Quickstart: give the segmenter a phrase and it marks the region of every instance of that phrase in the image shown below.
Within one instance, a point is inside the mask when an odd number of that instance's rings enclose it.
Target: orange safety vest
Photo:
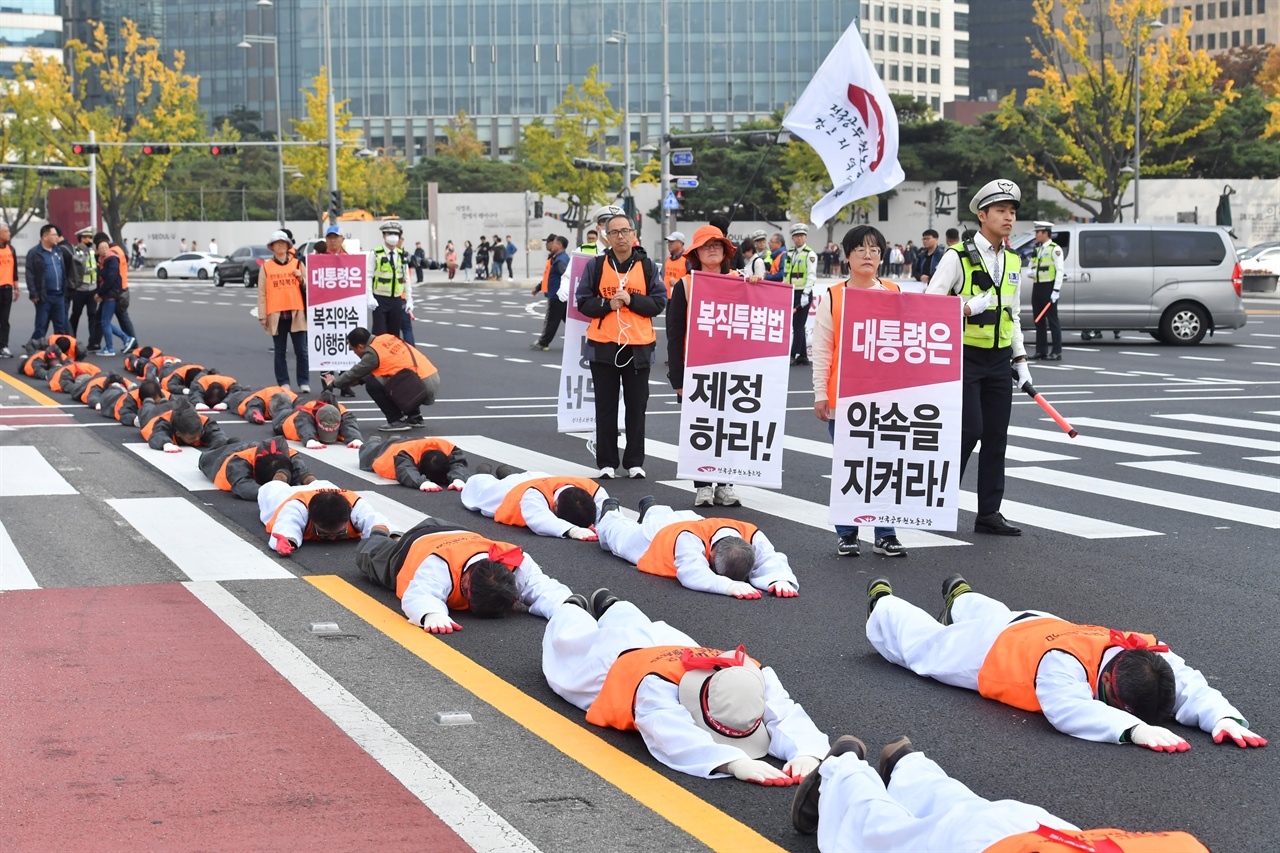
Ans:
[[[612,343],[620,345],[645,345],[654,343],[656,337],[651,319],[634,313],[626,305],[592,322],[588,328],[588,339],[600,343]],[[601,256],[598,262],[602,265],[599,292],[604,299],[609,300],[623,287],[632,294],[647,295],[647,283],[644,279],[644,263],[639,257],[623,280],[608,261],[608,256]]]
[[[79,397],[77,398],[79,402],[87,402],[87,398],[90,392],[96,388],[103,388],[108,377],[104,374],[99,373],[96,377],[86,384],[85,388]]]
[[[268,314],[275,314],[287,311],[303,311],[304,307],[300,283],[296,273],[299,268],[299,263],[296,257],[291,257],[283,265],[272,258],[266,260],[261,267],[265,277],[264,288],[265,309]]]
[[[136,410],[140,411],[141,405],[140,392],[137,385],[131,385],[130,389],[125,394],[120,396],[116,401],[113,408],[113,415],[116,420],[120,420],[123,405],[126,399],[132,399]],[[159,392],[164,399],[171,399],[171,393],[162,388]]]
[[[309,504],[316,495],[326,492],[339,492],[353,509],[361,497],[354,492],[338,489],[318,489],[296,493],[278,507],[266,525],[266,530],[269,536],[273,533],[275,522],[283,508],[293,501],[301,501],[308,509],[308,521],[304,530],[303,540],[315,540],[319,538],[314,532],[314,528],[309,518]],[[360,532],[349,520],[347,524],[346,538],[360,538]]]
[[[848,281],[833,285],[828,289],[827,300],[831,306],[833,325],[832,356],[827,385],[827,399],[828,405],[834,408],[838,398],[837,380],[841,350],[843,306],[844,293]],[[892,282],[877,279],[888,291],[900,292],[899,286]]]
[[[101,369],[95,364],[87,362],[73,362],[57,368],[48,380],[50,389],[59,392],[68,391],[70,385],[77,378],[84,375],[97,375],[101,373]]]
[[[664,281],[669,295],[674,283],[688,276],[687,260],[682,256],[674,260],[668,257],[664,265]]]
[[[55,334],[48,337],[48,346],[56,346],[61,342],[65,342],[69,345],[65,355],[74,360],[78,359],[79,355],[84,354],[79,352],[78,347],[78,342],[73,336],[65,334]]]
[[[1040,830],[1009,836],[986,848],[982,853],[1079,853],[1090,850],[1100,853],[1209,853],[1208,848],[1188,833],[1179,831],[1163,832],[1133,832],[1116,829],[1098,829],[1071,831],[1041,827]]]
[[[0,248],[0,286],[17,286],[16,275],[16,255],[11,243],[5,246]]]
[[[497,509],[493,519],[499,523],[516,526],[527,526],[522,513],[520,503],[525,493],[531,489],[538,491],[546,498],[548,504],[554,511],[554,492],[565,487],[578,487],[585,490],[594,497],[599,488],[598,484],[589,479],[568,477],[547,477],[529,480],[519,484],[508,492]]]
[[[721,528],[730,528],[738,531],[739,535],[750,544],[759,527],[746,522],[723,518],[712,518],[678,522],[664,526],[657,533],[637,564],[637,569],[650,574],[673,578],[677,576],[675,561],[675,546],[678,536],[686,531],[692,533],[703,542],[707,559],[710,564],[712,551],[711,538]]]
[[[152,418],[142,427],[141,434],[144,441],[149,441],[158,422],[162,420],[167,422],[171,420],[173,413],[172,409]],[[200,419],[202,429],[208,422],[209,418],[203,415],[197,415]],[[132,395],[137,392],[129,392]],[[122,396],[121,401],[125,398]],[[176,436],[172,437],[176,440]]]
[[[224,390],[229,388],[236,383],[234,377],[218,374],[208,374],[198,377],[195,381],[203,390],[207,391],[212,384],[219,384],[223,386]]]
[[[304,415],[314,420],[318,409],[326,405],[335,405],[341,417],[345,417],[347,411],[342,404],[331,404],[319,399],[301,405],[288,417],[282,423],[283,433],[287,440],[302,441],[296,426],[296,419]]]
[[[226,475],[227,466],[233,458],[244,459],[252,468],[259,452],[259,447],[252,446],[230,454],[221,464],[214,478],[214,483],[217,488],[224,491],[231,491],[231,484]],[[292,448],[288,448],[288,456],[291,460],[299,451]]]
[[[386,479],[396,480],[395,457],[401,452],[407,453],[414,459],[415,465],[420,462],[424,454],[432,450],[439,450],[447,456],[452,454],[456,445],[439,438],[425,438],[421,439],[393,442],[389,443],[375,459],[372,466],[373,472]]]
[[[1052,651],[1064,651],[1076,658],[1085,669],[1091,689],[1096,696],[1101,660],[1106,649],[1121,644],[1123,637],[1117,638],[1109,628],[1071,623],[1054,617],[1033,617],[1013,622],[1000,633],[984,660],[978,674],[978,691],[982,696],[1031,712],[1042,711],[1035,692],[1036,672],[1043,656]],[[1149,634],[1133,633],[1127,635],[1149,646],[1157,645],[1155,637]]]
[[[422,380],[436,374],[437,370],[427,358],[396,336],[385,334],[372,338],[368,345],[378,354],[379,364],[373,375],[391,377],[403,369],[413,369]]]
[[[540,292],[544,294],[548,292],[549,284],[549,277],[553,263],[553,259],[549,258],[546,263],[541,281],[541,285]]]
[[[423,536],[414,541],[396,578],[396,594],[399,599],[403,598],[414,576],[427,557],[434,555],[446,561],[451,577],[451,589],[446,601],[448,608],[455,610],[469,610],[469,600],[461,593],[461,578],[467,563],[477,555],[488,555],[491,546],[496,545],[504,551],[515,549],[514,545],[487,538],[475,533],[460,531],[452,531]],[[508,567],[513,571],[517,567]]]
[[[297,399],[297,394],[280,386],[269,386],[251,394],[242,401],[237,409],[237,413],[242,417],[246,415],[250,401],[257,399],[261,399],[268,411],[268,417],[275,413],[270,413],[270,401],[276,394],[285,393],[293,401]]]
[[[609,668],[600,692],[587,711],[586,721],[594,725],[627,731],[636,729],[634,712],[636,691],[643,679],[653,674],[672,684],[678,684],[687,671],[683,659],[686,651],[695,657],[718,657],[724,654],[722,650],[700,647],[674,646],[657,646],[629,650],[620,655]]]
[[[128,260],[123,248],[117,245],[109,245],[109,252],[114,255],[119,259],[119,272],[121,280],[121,288],[123,292],[128,289]]]

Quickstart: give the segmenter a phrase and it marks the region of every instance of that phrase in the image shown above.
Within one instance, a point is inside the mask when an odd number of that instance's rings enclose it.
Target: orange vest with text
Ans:
[[[620,345],[645,345],[653,343],[656,339],[651,319],[634,313],[626,305],[594,321],[588,326],[588,339],[600,343],[612,343]],[[647,295],[647,283],[644,278],[644,263],[638,258],[625,276],[619,276],[606,256],[600,256],[601,272],[599,291],[601,297],[607,300],[612,298],[618,291],[625,288],[630,294]]]
[[[17,287],[16,272],[16,254],[10,243],[5,246],[0,248],[0,286],[12,286]]]
[[[1179,831],[1163,832],[1132,832],[1116,829],[1092,829],[1083,831],[1047,830],[1044,834],[1035,831],[1009,836],[986,848],[982,853],[1077,853],[1091,849],[1097,853],[1209,853],[1208,848],[1188,833]],[[1054,840],[1054,836],[1067,838],[1068,842]],[[1081,842],[1088,847],[1078,846]]]
[[[378,353],[379,363],[373,375],[391,377],[403,369],[413,369],[421,379],[427,379],[438,371],[427,358],[396,336],[384,334],[373,337],[368,345]]]
[[[669,294],[674,284],[688,275],[688,271],[686,259],[682,256],[672,260],[669,255],[664,265],[664,282],[667,288]]]
[[[838,369],[841,352],[843,305],[844,293],[848,281],[833,285],[828,289],[827,300],[829,301],[833,319],[832,357],[827,384],[827,403],[832,408],[836,407],[838,391],[837,387]],[[892,282],[877,279],[888,291],[900,292],[899,286]]]
[[[60,367],[49,377],[49,386],[51,390],[59,392],[69,391],[70,386],[78,377],[86,375],[99,375],[102,371],[96,364],[85,362],[74,362]]]
[[[158,422],[162,420],[167,422],[171,420],[173,414],[172,410],[165,412],[150,419],[141,429],[141,436],[144,441],[149,441]],[[208,422],[209,418],[203,415],[199,415],[202,429]],[[177,436],[172,436],[175,442],[177,442]]]
[[[488,554],[493,544],[506,552],[517,547],[508,543],[488,539],[478,534],[464,531],[451,531],[423,536],[414,541],[396,578],[396,596],[402,600],[415,574],[427,557],[434,555],[444,560],[448,567],[452,582],[451,590],[446,600],[447,607],[453,610],[469,610],[469,601],[461,592],[461,578],[467,563],[476,556]],[[517,567],[508,567],[513,571]]]
[[[987,654],[978,673],[978,692],[985,697],[1031,712],[1042,711],[1035,692],[1036,672],[1043,656],[1052,651],[1063,651],[1075,657],[1085,669],[1091,689],[1096,696],[1101,660],[1106,649],[1116,645],[1110,629],[1098,626],[1076,624],[1052,617],[1033,617],[1013,622],[1002,631]],[[1156,645],[1156,638],[1151,634],[1133,633],[1150,645]]]
[[[395,457],[401,452],[408,453],[414,460],[416,465],[425,453],[432,450],[439,450],[449,457],[453,452],[456,445],[439,438],[426,438],[421,439],[393,442],[388,444],[375,459],[372,466],[374,473],[389,480],[396,480]]]
[[[346,490],[322,489],[302,492],[296,493],[278,507],[265,527],[268,535],[272,534],[276,520],[283,508],[293,501],[300,501],[309,508],[310,501],[317,495],[326,492],[339,492],[352,508],[361,497],[354,492]],[[304,540],[315,540],[319,538],[315,533],[313,525],[309,518],[304,531]],[[360,538],[360,532],[349,520],[347,524],[346,539]]]
[[[258,399],[262,400],[268,417],[277,414],[270,411],[270,404],[271,398],[280,393],[285,393],[293,402],[299,395],[278,385],[264,388],[251,394],[242,401],[237,408],[237,414],[243,417],[248,410],[248,404],[253,400]]]
[[[561,488],[575,486],[585,490],[594,497],[599,488],[598,484],[589,479],[568,477],[549,477],[530,480],[520,483],[509,491],[495,512],[494,520],[500,523],[516,526],[526,526],[520,505],[521,500],[528,489],[535,489],[545,497],[549,506],[554,510],[554,493]]]
[[[594,725],[627,731],[636,729],[634,712],[636,691],[643,679],[653,674],[672,684],[678,684],[687,671],[683,663],[684,652],[689,651],[696,657],[719,657],[724,651],[710,648],[679,646],[656,646],[630,650],[620,655],[610,667],[599,694],[587,711],[586,721]]]
[[[224,459],[214,477],[214,484],[219,490],[231,491],[231,484],[226,475],[227,466],[233,458],[243,459],[252,467],[256,460],[259,450],[258,446],[252,446],[230,454]],[[289,459],[294,457],[298,451],[289,447],[288,452]]]
[[[300,266],[296,257],[291,256],[286,263],[280,264],[273,257],[264,262],[261,268],[265,280],[263,284],[266,310],[269,315],[287,311],[303,311],[304,306],[300,282],[296,274]]]
[[[664,526],[657,533],[637,564],[637,568],[646,573],[673,578],[677,576],[675,561],[675,544],[679,535],[688,532],[698,537],[704,545],[707,561],[711,561],[711,538],[719,530],[725,528],[736,530],[741,537],[750,543],[758,529],[754,524],[725,518],[712,518],[678,522]]]
[[[119,273],[121,280],[121,287],[122,291],[128,290],[128,270],[129,266],[127,257],[123,248],[117,245],[109,245],[109,252],[114,255],[119,259]]]
[[[333,405],[338,409],[341,418],[348,412],[342,404],[329,404],[320,398],[298,406],[292,414],[282,422],[283,435],[289,440],[302,441],[296,426],[296,421],[300,417],[315,419],[317,410],[326,405]]]

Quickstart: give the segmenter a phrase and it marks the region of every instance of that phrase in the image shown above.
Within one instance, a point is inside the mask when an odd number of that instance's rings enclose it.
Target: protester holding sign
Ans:
[[[888,247],[885,238],[875,227],[859,226],[847,231],[841,243],[850,265],[849,280],[831,286],[818,307],[813,336],[812,374],[815,397],[814,414],[826,423],[834,442],[836,421],[834,410],[838,398],[836,386],[842,336],[843,293],[846,288],[899,292],[897,284],[880,280],[875,274]],[[875,553],[895,557],[906,556],[908,550],[898,541],[895,527],[877,526],[874,532],[875,539],[873,549]],[[841,556],[858,556],[860,552],[857,525],[838,525],[837,554]]]

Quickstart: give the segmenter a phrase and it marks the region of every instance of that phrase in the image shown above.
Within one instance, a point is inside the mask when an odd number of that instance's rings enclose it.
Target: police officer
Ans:
[[[622,207],[615,205],[606,205],[596,210],[594,217],[596,228],[587,232],[588,242],[578,247],[577,251],[581,253],[604,255],[609,248],[609,243],[604,237],[607,230],[608,220],[616,216],[622,216],[626,215]]]
[[[91,351],[99,350],[102,344],[102,331],[99,305],[95,299],[98,270],[97,256],[93,244],[94,228],[86,227],[76,232],[77,241],[72,250],[79,276],[71,283],[71,305],[69,323],[72,336],[78,334],[78,324],[82,312],[86,315],[89,329],[88,348]]]
[[[1056,307],[1064,277],[1064,256],[1060,247],[1051,238],[1053,223],[1045,221],[1036,221],[1034,225],[1036,245],[1033,257],[1034,279],[1032,298],[1033,317],[1039,318],[1036,322],[1036,353],[1033,359],[1057,361],[1062,359],[1062,334]],[[1049,349],[1048,333],[1052,335],[1052,350]]]
[[[1018,387],[1031,380],[1019,320],[1021,258],[1003,246],[1005,238],[1012,232],[1020,202],[1020,189],[1013,181],[995,180],[983,186],[973,197],[968,209],[979,218],[980,232],[947,249],[927,287],[926,294],[958,295],[964,300],[963,363],[963,399],[961,449],[961,478],[973,448],[981,440],[977,489],[979,503],[974,532],[1011,536],[1019,536],[1022,530],[1006,523],[999,511],[1003,497],[1005,452],[1012,402],[1010,362],[1016,371]]]
[[[774,280],[781,280],[791,284],[793,292],[792,345],[791,349],[792,363],[796,365],[809,365],[805,329],[810,301],[815,288],[818,260],[817,253],[807,246],[808,226],[804,223],[798,223],[790,228],[789,233],[793,240],[794,248],[786,254],[778,276],[768,276]]]
[[[409,275],[408,255],[401,245],[402,225],[397,221],[386,221],[380,228],[385,244],[374,249],[374,269],[372,277],[372,293],[377,304],[372,313],[371,330],[374,335],[390,333],[398,336],[401,332],[405,307],[405,293]]]

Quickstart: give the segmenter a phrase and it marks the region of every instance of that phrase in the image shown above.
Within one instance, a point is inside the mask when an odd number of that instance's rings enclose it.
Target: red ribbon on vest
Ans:
[[[1039,825],[1033,833],[1056,843],[1090,853],[1123,853],[1123,849],[1115,842],[1106,838],[1099,838],[1092,844],[1080,839],[1067,835],[1062,831]]]
[[[1110,645],[1126,650],[1147,650],[1155,652],[1169,652],[1169,647],[1161,642],[1150,646],[1144,638],[1135,634],[1128,634],[1111,628],[1109,641]]]
[[[733,657],[715,656],[710,657],[695,655],[692,649],[685,649],[682,654],[681,662],[686,671],[704,669],[718,669],[744,665],[746,660],[745,648],[740,644],[735,651]]]
[[[512,568],[516,568],[520,566],[523,560],[523,553],[521,547],[514,547],[505,551],[496,543],[492,543],[488,553],[488,559],[494,561],[501,563]]]

